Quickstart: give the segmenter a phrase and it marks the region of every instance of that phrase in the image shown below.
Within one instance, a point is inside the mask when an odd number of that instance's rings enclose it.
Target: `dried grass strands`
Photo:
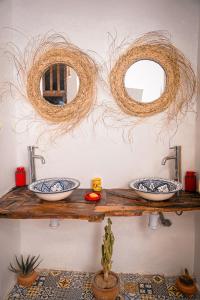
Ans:
[[[17,73],[17,83],[12,83],[18,93],[31,103],[40,116],[47,121],[55,135],[56,136],[68,132],[76,127],[85,116],[86,118],[94,104],[96,96],[96,86],[97,66],[91,57],[80,49],[65,39],[64,35],[52,33],[48,33],[43,36],[39,35],[29,40],[23,52],[14,44],[10,42],[8,53],[12,57]],[[79,89],[77,95],[70,103],[63,106],[53,105],[51,104],[42,97],[40,89],[40,81],[44,73],[49,66],[58,63],[62,63],[69,66],[75,70],[79,78]]]
[[[77,123],[88,113],[92,106],[94,98],[94,90],[96,74],[96,69],[94,69],[87,56],[74,49],[54,48],[41,55],[40,59],[33,65],[28,75],[27,84],[27,91],[28,97],[32,104],[38,112],[42,117],[49,121],[58,123],[65,122],[70,123],[74,125]],[[68,104],[63,106],[53,105],[46,101],[42,96],[40,90],[40,81],[43,74],[46,69],[51,65],[56,63],[60,63],[65,64],[69,66],[75,70],[79,78],[80,83],[78,92],[75,98],[72,102]]]
[[[190,63],[180,50],[175,47],[165,35],[164,32],[156,31],[154,32],[150,32],[138,39],[132,44],[128,48],[117,60],[109,75],[109,80],[112,94],[121,110],[130,116],[145,117],[159,113],[167,109],[167,120],[169,121],[176,119],[179,114],[185,114],[188,110],[196,90],[196,77]],[[166,84],[164,92],[159,99],[149,103],[141,103],[133,99],[127,94],[124,83],[124,78],[127,71],[131,65],[140,60],[152,60],[159,64],[164,69],[166,76]]]

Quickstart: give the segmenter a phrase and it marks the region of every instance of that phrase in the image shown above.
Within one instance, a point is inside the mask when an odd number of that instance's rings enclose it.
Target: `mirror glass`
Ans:
[[[45,71],[40,81],[40,90],[43,97],[45,99],[50,103],[54,105],[64,105],[69,103],[76,97],[79,87],[79,78],[77,74],[74,69],[64,64],[53,64]]]
[[[130,66],[125,75],[124,81],[126,90],[129,96],[135,100],[139,102],[148,103],[153,101],[159,98],[163,92],[165,88],[166,75],[164,69],[157,63],[153,61],[149,60],[140,60]]]

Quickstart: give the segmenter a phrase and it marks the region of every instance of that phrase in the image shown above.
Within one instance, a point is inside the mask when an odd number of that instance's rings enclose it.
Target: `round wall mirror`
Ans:
[[[196,80],[195,75],[190,63],[181,51],[173,45],[167,36],[160,31],[152,31],[143,35],[128,47],[126,51],[120,55],[113,66],[109,75],[110,86],[112,94],[121,110],[126,114],[130,116],[143,117],[147,117],[164,111],[168,108],[167,115],[168,121],[175,120],[179,113],[187,112],[189,100],[191,102],[196,88]]]
[[[29,71],[27,79],[27,96],[33,106],[40,115],[42,117],[48,121],[61,124],[62,127],[64,122],[66,122],[66,132],[78,124],[79,124],[80,120],[86,116],[90,110],[94,102],[95,83],[97,70],[95,63],[89,56],[77,48],[67,44],[60,47],[54,47],[45,52],[35,60]]]
[[[166,81],[166,77],[164,69],[157,63],[151,60],[141,60],[132,64],[128,69],[125,74],[124,81],[126,91],[130,98],[134,99],[136,101],[143,103],[147,103],[152,102],[159,98],[163,93],[165,89]]]
[[[40,81],[40,90],[42,95],[45,100],[54,105],[64,105],[69,103],[74,99],[75,99],[78,92],[79,86],[79,78],[75,70],[69,66],[65,64],[61,64],[59,63],[57,64],[52,64],[43,74]]]
[[[123,111],[129,115],[133,116],[144,117],[159,113],[167,109],[177,96],[177,91],[179,87],[180,76],[179,67],[177,61],[176,56],[170,56],[173,51],[169,50],[164,46],[157,44],[145,44],[138,46],[132,46],[123,54],[119,57],[111,71],[110,76],[110,81],[111,91],[118,104]]]

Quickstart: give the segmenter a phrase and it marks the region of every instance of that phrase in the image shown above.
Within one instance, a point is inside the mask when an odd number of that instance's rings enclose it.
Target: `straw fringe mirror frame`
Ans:
[[[120,56],[115,63],[110,73],[109,78],[111,92],[121,110],[130,116],[145,117],[159,113],[171,107],[170,113],[170,118],[176,117],[192,99],[193,96],[196,90],[196,77],[190,63],[178,49],[172,45],[168,38],[167,38],[159,32],[149,32],[137,40],[129,47],[127,51]],[[128,95],[124,82],[125,75],[129,67],[140,60],[148,60],[156,62],[164,69],[166,81],[164,91],[160,97],[152,102],[146,103],[142,103],[137,101]]]
[[[33,64],[27,76],[27,95],[29,100],[41,117],[48,121],[55,123],[59,123],[66,122],[74,127],[83,118],[87,115],[93,104],[95,95],[95,86],[97,70],[96,65],[90,57],[77,48],[69,47],[55,47],[43,53]],[[65,64],[75,70],[79,78],[79,89],[75,98],[68,104],[62,106],[58,105],[54,105],[45,100],[41,94],[40,87],[40,81],[45,71],[53,64]]]

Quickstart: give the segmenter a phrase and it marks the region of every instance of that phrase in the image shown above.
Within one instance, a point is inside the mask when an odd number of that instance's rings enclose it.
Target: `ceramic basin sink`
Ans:
[[[40,198],[47,201],[58,201],[67,198],[80,184],[81,183],[77,180],[72,178],[49,178],[45,179],[41,179],[36,181],[32,183],[28,186],[28,189],[33,192]]]
[[[143,178],[141,179],[137,179],[130,182],[129,186],[140,196],[145,199],[153,201],[163,201],[168,199],[172,197],[174,194],[182,189],[182,184],[178,182],[172,180],[160,178]]]

